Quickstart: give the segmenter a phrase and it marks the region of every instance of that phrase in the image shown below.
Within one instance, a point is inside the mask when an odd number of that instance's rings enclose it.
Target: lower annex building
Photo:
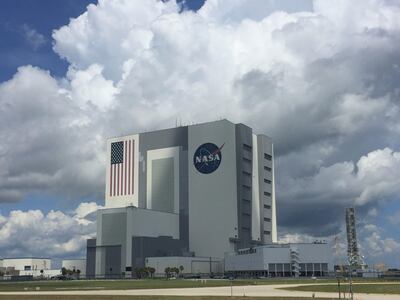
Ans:
[[[86,273],[88,277],[117,277],[123,274],[127,277],[134,276],[135,268],[144,267],[150,261],[156,264],[173,257],[185,260],[189,257],[195,257],[223,263],[226,253],[237,253],[241,249],[249,249],[277,242],[277,233],[274,170],[274,155],[272,139],[264,135],[256,135],[251,128],[243,124],[235,124],[225,120],[142,133],[127,136],[112,138],[107,141],[107,153],[105,207],[97,212],[97,237],[87,241],[87,258]],[[213,268],[220,273],[221,266]]]

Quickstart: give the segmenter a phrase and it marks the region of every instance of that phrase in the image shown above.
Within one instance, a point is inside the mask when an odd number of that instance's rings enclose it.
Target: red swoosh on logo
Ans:
[[[219,148],[212,153],[210,154],[214,155],[218,153],[218,152],[222,152],[221,151],[225,144],[224,142]]]

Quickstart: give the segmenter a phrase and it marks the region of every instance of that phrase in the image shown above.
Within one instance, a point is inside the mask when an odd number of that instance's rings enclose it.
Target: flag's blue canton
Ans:
[[[115,143],[111,143],[111,164],[116,164],[123,163],[124,144],[123,142],[113,142]]]

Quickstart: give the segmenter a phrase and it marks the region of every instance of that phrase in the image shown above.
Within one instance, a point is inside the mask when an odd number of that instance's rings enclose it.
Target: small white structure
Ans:
[[[85,276],[86,274],[86,259],[67,259],[62,261],[62,267],[72,271],[80,271],[80,276]]]
[[[222,259],[207,257],[181,257],[176,256],[172,257],[149,257],[145,259],[146,267],[153,267],[155,270],[155,276],[164,276],[166,267],[175,267],[179,268],[180,266],[184,267],[180,274],[194,274],[198,275],[215,273],[213,274],[219,274],[223,273],[223,261]]]

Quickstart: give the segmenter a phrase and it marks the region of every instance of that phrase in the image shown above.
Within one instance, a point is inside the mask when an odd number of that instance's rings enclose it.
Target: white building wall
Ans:
[[[189,205],[189,246],[191,251],[194,251],[196,256],[209,256],[222,258],[225,252],[234,251],[234,244],[228,239],[237,237],[238,231],[236,157],[235,125],[227,120],[212,122],[188,127],[188,145]],[[205,143],[212,143],[220,147],[224,145],[222,152],[222,159],[218,168],[213,173],[207,174],[203,174],[197,171],[193,163],[193,156],[198,147]]]
[[[126,136],[113,138],[107,140],[106,172],[105,197],[105,206],[108,208],[124,207],[132,205],[138,207],[138,197],[139,193],[138,188],[139,188],[138,179],[139,174],[138,169],[140,157],[139,148],[139,134]],[[133,194],[125,195],[121,195],[117,196],[111,195],[110,191],[113,179],[111,180],[110,174],[111,172],[111,143],[116,142],[122,142],[128,141],[127,142],[131,141],[131,146],[133,149],[133,156],[127,156],[125,160],[130,161],[129,165],[131,166],[132,175],[130,176],[131,182],[133,178]],[[120,188],[125,190],[125,181]],[[130,152],[124,149],[124,154]],[[129,168],[127,168],[127,172],[129,172]]]
[[[299,254],[299,263],[328,263],[328,271],[333,269],[330,247],[326,244],[310,243],[298,244],[285,244],[267,245],[253,248],[254,253],[244,254],[239,254],[235,252],[227,253],[225,255],[225,271],[257,271],[268,270],[269,264],[291,264],[291,249],[296,249]]]
[[[50,270],[51,268],[51,260],[49,259],[33,258],[6,258],[4,259],[3,260],[3,267],[14,267],[16,271],[17,270],[25,270],[25,267],[29,267],[31,271],[32,270]]]
[[[86,259],[69,259],[67,260],[63,260],[62,263],[62,267],[63,267],[70,270],[78,270],[82,271],[80,273],[81,276],[85,276],[86,274]]]
[[[327,262],[329,266],[328,267],[329,270],[333,269],[332,258],[332,252],[328,244],[322,244],[314,243],[310,244],[304,243],[305,244],[301,243],[297,244],[290,244],[292,248],[299,250],[299,259],[301,263],[325,262]]]

